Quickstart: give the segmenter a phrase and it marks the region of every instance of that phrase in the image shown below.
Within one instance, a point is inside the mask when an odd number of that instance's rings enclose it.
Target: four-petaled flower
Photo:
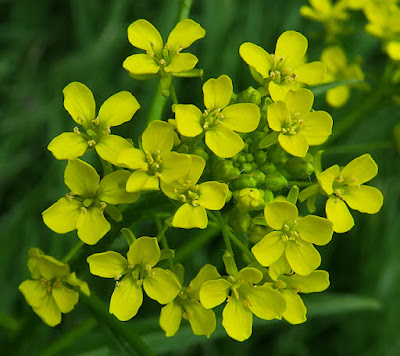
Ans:
[[[312,215],[308,215],[304,217],[299,217],[298,209],[294,204],[284,201],[274,201],[276,202],[266,204],[264,211],[265,220],[270,227],[275,230],[267,235],[259,242],[253,246],[251,250],[259,263],[264,266],[269,266],[280,258],[284,253],[290,266],[295,273],[305,276],[309,274],[319,266],[321,262],[321,257],[319,253],[312,244],[325,245],[331,240],[333,233],[332,222],[324,218]]]
[[[127,193],[125,188],[130,172],[122,170],[116,171],[107,175],[100,181],[100,177],[94,168],[88,164],[78,159],[68,161],[64,176],[64,181],[70,191],[66,196],[60,199],[42,213],[44,223],[52,230],[60,234],[63,234],[77,229],[79,238],[84,242],[91,245],[96,244],[110,229],[110,225],[104,216],[104,211],[113,217],[121,215],[114,204],[133,203],[138,199],[140,193]]]
[[[64,88],[64,106],[75,122],[82,126],[86,133],[81,132],[78,127],[74,128],[74,132],[64,133],[54,138],[47,147],[58,160],[70,160],[82,156],[88,148],[93,147],[101,158],[115,165],[117,153],[122,149],[131,147],[130,143],[122,137],[111,134],[110,127],[118,126],[130,120],[140,107],[140,105],[132,94],[126,91],[120,92],[112,96],[104,102],[99,111],[97,117],[95,117],[95,101],[92,92],[84,84],[77,82],[72,82]]]
[[[368,182],[377,175],[378,167],[375,162],[368,153],[354,159],[341,169],[337,164],[327,169],[318,175],[318,180],[321,187],[328,196],[326,204],[326,214],[328,219],[333,222],[333,228],[335,232],[341,233],[349,231],[354,225],[354,220],[346,205],[353,209],[363,213],[374,214],[378,212],[383,204],[383,194],[376,188],[362,184]]]
[[[203,114],[196,106],[189,104],[179,104],[175,106],[175,117],[178,131],[182,135],[189,137],[195,137],[205,132],[205,143],[217,156],[225,158],[232,157],[243,149],[244,143],[242,139],[235,131],[245,133],[252,132],[257,128],[260,118],[260,111],[257,105],[250,103],[240,103],[229,105],[233,92],[233,87],[231,79],[227,75],[223,75],[216,79],[210,79],[203,85],[204,101],[206,109]]]
[[[161,309],[159,322],[161,327],[165,332],[167,337],[173,336],[178,331],[182,318],[188,320],[195,335],[206,335],[208,338],[214,332],[216,325],[215,313],[211,310],[204,308],[198,299],[200,299],[199,294],[201,286],[207,281],[221,277],[217,270],[214,266],[208,264],[203,266],[195,278],[190,283],[188,287],[181,287],[181,290],[175,299]],[[183,284],[183,275],[180,284]]]
[[[119,154],[117,160],[119,165],[137,170],[130,175],[125,189],[129,192],[138,192],[144,190],[159,190],[160,181],[169,183],[183,176],[189,169],[191,162],[189,155],[171,152],[176,135],[171,125],[163,121],[155,120],[150,123],[143,133],[142,138],[142,149],[130,148],[122,150]]]
[[[240,47],[239,52],[241,57],[250,67],[251,75],[262,85],[266,87],[273,101],[283,100],[288,90],[292,88],[297,88],[303,84],[315,85],[323,82],[326,72],[326,67],[324,63],[317,61],[309,63],[304,63],[304,59],[308,45],[307,39],[301,34],[295,31],[286,31],[278,38],[275,51],[275,54],[270,54],[260,47],[250,42],[243,43]]]
[[[229,191],[227,184],[214,181],[205,182],[200,184],[197,184],[205,168],[205,160],[199,156],[194,155],[190,155],[191,159],[191,165],[189,171],[180,179],[170,184],[165,183],[161,183],[162,190],[170,199],[182,201],[183,205],[181,205],[175,213],[172,220],[172,226],[189,229],[192,228],[199,228],[203,229],[207,227],[208,221],[206,210],[219,210],[223,208]]]
[[[79,293],[69,287],[79,287],[82,293],[89,295],[90,293],[87,283],[77,278],[75,272],[71,273],[68,264],[62,263],[51,256],[45,255],[39,248],[29,248],[28,268],[32,279],[26,280],[20,284],[19,289],[24,296],[28,304],[32,307],[34,312],[49,326],[54,326],[61,323],[61,314],[69,313],[77,303],[79,298]]]
[[[116,285],[110,301],[109,312],[117,317],[120,321],[126,321],[134,317],[137,313],[143,301],[143,296],[142,287],[150,298],[155,300],[161,304],[167,304],[174,300],[181,289],[180,285],[175,275],[171,271],[156,267],[154,267],[160,260],[161,252],[156,239],[145,236],[137,239],[132,243],[127,254],[127,258],[114,251],[93,254],[87,258],[90,268],[90,272],[94,275],[105,278],[114,278],[116,281]]]
[[[271,129],[279,133],[278,140],[282,148],[291,155],[301,157],[305,157],[310,145],[319,145],[326,141],[332,131],[333,122],[331,117],[326,111],[311,111],[314,99],[312,92],[307,89],[301,89],[297,91],[289,90],[283,101],[280,100],[268,106],[267,113],[267,117],[268,123]]]

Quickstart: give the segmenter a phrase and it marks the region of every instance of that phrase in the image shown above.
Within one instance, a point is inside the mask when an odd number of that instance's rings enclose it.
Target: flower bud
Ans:
[[[248,162],[241,164],[242,171],[245,173],[251,173],[253,169],[253,165],[250,163],[246,163]]]
[[[247,233],[251,224],[252,220],[252,219],[250,215],[247,211],[238,209],[239,208],[233,208],[230,212],[228,222],[231,227],[237,232],[242,233]]]
[[[262,172],[266,175],[270,174],[271,173],[276,172],[276,168],[274,164],[272,163],[266,162],[268,163],[264,163],[260,168],[261,172]]]
[[[292,157],[287,160],[287,161],[285,165],[285,169],[287,173],[291,175],[292,177],[300,179],[307,179],[314,171],[314,167],[312,163],[308,161],[304,158],[296,157]]]
[[[265,151],[261,150],[257,150],[254,155],[255,162],[260,166],[264,164],[265,163],[267,159],[267,155]]]
[[[280,172],[276,171],[270,173],[266,175],[265,183],[264,184],[266,188],[272,191],[278,191],[282,189],[288,185],[288,181],[287,180]]]
[[[286,152],[281,148],[279,144],[275,144],[269,148],[268,153],[268,160],[273,163],[276,164],[284,163],[286,160],[288,156]]]
[[[234,191],[234,196],[238,208],[244,210],[250,211],[255,210],[261,210],[265,207],[264,195],[264,191],[258,189],[250,188],[246,188],[239,191]]]
[[[231,180],[236,178],[240,176],[240,169],[236,167],[233,166],[233,164],[232,160],[229,160],[217,159],[212,161],[212,168],[213,176],[218,180]]]
[[[207,162],[209,158],[209,156],[203,147],[196,146],[193,151],[192,153],[201,157]]]
[[[234,191],[236,190],[240,190],[246,188],[256,188],[257,186],[257,180],[250,174],[242,174],[238,179],[234,180],[231,184],[231,186]]]
[[[270,227],[261,225],[253,224],[252,224],[249,230],[249,241],[254,244],[255,244],[260,241],[263,237],[272,231],[272,230]]]
[[[265,179],[265,174],[262,172],[258,170],[254,170],[251,172],[251,176],[255,179],[256,179],[257,183],[258,184],[260,185],[264,183]]]
[[[261,97],[260,93],[256,89],[251,86],[245,90],[240,93],[237,97],[237,102],[240,103],[253,103],[257,105],[261,104]]]

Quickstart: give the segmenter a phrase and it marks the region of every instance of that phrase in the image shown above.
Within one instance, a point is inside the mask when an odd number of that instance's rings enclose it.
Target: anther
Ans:
[[[73,133],[80,134],[81,134],[78,127],[74,127],[73,131],[75,132]]]
[[[87,142],[90,147],[95,146],[96,145],[96,141],[92,140],[88,140]]]
[[[96,119],[92,120],[92,123],[95,125],[99,125],[100,121],[99,117],[96,117]]]

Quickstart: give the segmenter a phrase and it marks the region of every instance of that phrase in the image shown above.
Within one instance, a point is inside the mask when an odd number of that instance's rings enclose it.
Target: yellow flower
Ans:
[[[214,308],[227,300],[227,303],[223,311],[223,319],[222,324],[229,336],[234,339],[239,341],[243,341],[249,338],[252,332],[252,324],[253,314],[264,320],[281,319],[286,308],[285,301],[281,294],[275,290],[267,283],[262,285],[258,285],[263,278],[263,274],[258,269],[251,267],[245,267],[234,275],[231,275],[227,278],[221,278],[207,281],[202,286],[200,290],[200,300],[203,306],[208,309]]]
[[[321,62],[304,63],[304,59],[308,45],[308,41],[303,35],[298,32],[292,31],[286,31],[278,38],[275,51],[275,54],[270,54],[260,47],[250,42],[243,43],[240,47],[239,52],[242,58],[250,67],[251,74],[259,83],[267,88],[273,101],[283,100],[289,89],[294,89],[304,84],[312,85],[322,83],[326,73],[326,66]]]
[[[383,204],[383,195],[377,188],[368,186],[362,184],[369,181],[377,175],[378,167],[375,162],[368,153],[354,159],[341,169],[337,164],[327,169],[318,175],[318,180],[321,187],[328,196],[326,204],[326,214],[328,219],[333,222],[333,228],[335,232],[341,233],[349,231],[354,225],[354,220],[346,205],[353,209],[363,213],[374,214],[378,212]]]
[[[314,99],[312,92],[307,89],[301,89],[297,91],[289,90],[283,101],[280,100],[268,106],[267,113],[267,118],[269,126],[272,130],[279,132],[278,140],[282,148],[291,155],[301,157],[305,157],[310,145],[319,145],[326,141],[331,133],[333,122],[331,117],[326,111],[311,111]]]
[[[185,19],[179,22],[171,32],[165,45],[158,30],[150,23],[146,20],[140,19],[131,24],[128,28],[128,37],[129,41],[133,46],[146,51],[146,54],[135,54],[125,59],[123,66],[135,79],[147,79],[157,76],[161,76],[161,85],[165,91],[163,94],[169,95],[169,86],[172,75],[187,76],[192,76],[191,71],[196,65],[198,61],[197,57],[189,53],[181,53],[182,49],[189,47],[192,43],[205,36],[205,30],[197,23],[189,19]]]
[[[328,272],[321,270],[317,270],[306,276],[302,276],[291,273],[291,269],[285,258],[281,258],[268,269],[268,274],[274,282],[270,284],[283,295],[285,299],[286,305],[286,309],[282,317],[291,324],[299,324],[304,322],[308,319],[306,317],[307,309],[302,300],[299,294],[302,293],[306,294],[325,291],[330,285]]]
[[[159,322],[161,327],[165,332],[167,337],[173,336],[178,331],[182,318],[188,320],[195,335],[206,335],[208,338],[214,332],[216,325],[216,320],[214,312],[211,310],[205,309],[199,301],[199,293],[201,287],[206,281],[219,278],[220,276],[217,270],[214,266],[208,264],[203,266],[195,278],[190,283],[188,287],[181,287],[181,290],[175,299],[161,309]],[[183,280],[179,281],[182,285]]]
[[[329,82],[346,79],[364,79],[364,75],[359,64],[356,63],[348,64],[346,54],[340,46],[332,46],[324,49],[321,55],[321,60],[326,64],[328,71],[326,81]],[[326,99],[329,105],[333,107],[339,107],[344,105],[349,100],[351,85],[342,85],[328,90],[326,94]]]
[[[96,244],[110,229],[110,225],[104,216],[104,211],[114,217],[115,204],[132,203],[138,199],[139,193],[127,193],[124,188],[130,173],[121,169],[105,176],[101,181],[99,176],[94,168],[88,164],[78,159],[68,161],[64,176],[64,182],[71,191],[42,213],[44,223],[52,230],[60,234],[63,234],[77,229],[79,238],[84,242],[91,245]],[[120,214],[118,210],[116,214]]]
[[[174,215],[172,221],[172,226],[186,229],[195,228],[199,228],[203,229],[207,227],[208,221],[206,210],[221,210],[225,204],[229,189],[225,183],[220,183],[215,181],[211,181],[197,184],[205,168],[205,162],[203,158],[195,155],[190,155],[191,159],[191,165],[189,171],[180,179],[170,184],[162,182],[161,187],[163,191],[170,199],[182,201],[183,205],[180,206]]]
[[[268,234],[251,249],[258,262],[264,266],[269,266],[276,261],[284,254],[290,266],[295,273],[305,276],[310,274],[314,270],[319,267],[321,260],[320,254],[313,245],[326,245],[331,240],[333,233],[332,223],[327,219],[312,215],[308,215],[304,217],[299,217],[298,210],[294,204],[283,201],[278,201],[266,204],[264,211],[265,219],[267,223],[274,231]]]
[[[233,131],[246,133],[254,131],[258,126],[260,118],[260,111],[257,105],[250,103],[241,103],[229,105],[233,91],[233,87],[231,79],[227,75],[223,75],[216,79],[209,79],[203,86],[205,110],[203,114],[196,106],[179,104],[175,106],[175,117],[178,131],[182,135],[189,137],[195,137],[205,132],[205,142],[209,149],[215,153],[218,157],[228,158],[232,157],[243,149],[244,143],[241,137]]]
[[[137,239],[132,243],[127,254],[127,259],[118,253],[113,251],[93,254],[87,258],[90,268],[90,272],[94,275],[105,278],[114,278],[117,282],[113,293],[110,302],[109,312],[117,317],[120,321],[127,321],[136,315],[143,301],[143,297],[142,286],[147,295],[161,304],[166,304],[174,300],[180,290],[180,286],[176,277],[171,271],[162,269],[154,266],[159,262],[161,254],[157,239],[145,236]]]
[[[160,181],[169,183],[183,176],[189,169],[191,160],[189,156],[175,152],[171,152],[176,135],[171,125],[163,121],[156,120],[151,122],[143,133],[142,138],[142,149],[130,148],[122,150],[119,154],[117,159],[118,165],[137,170],[130,175],[126,185],[127,192],[137,192],[145,190],[158,190]]]
[[[73,286],[79,287],[82,293],[89,295],[90,293],[87,283],[77,278],[75,272],[71,273],[68,264],[62,263],[51,256],[45,255],[39,248],[30,248],[28,262],[28,266],[32,279],[26,280],[20,284],[19,289],[24,296],[28,304],[32,307],[34,312],[41,318],[43,322],[50,326],[54,326],[61,323],[61,313],[69,313],[77,303],[79,298],[79,293],[68,287]]]
[[[130,120],[140,106],[136,99],[129,92],[125,91],[120,92],[112,96],[104,102],[99,111],[97,117],[95,117],[95,102],[92,92],[84,84],[77,82],[72,82],[64,88],[64,106],[76,123],[82,126],[86,133],[80,132],[78,127],[74,128],[74,132],[67,133],[63,133],[52,140],[48,146],[54,157],[60,160],[70,160],[82,156],[88,148],[93,147],[101,158],[115,165],[117,153],[122,149],[131,147],[130,143],[122,137],[115,135],[111,135],[110,127],[118,126]]]

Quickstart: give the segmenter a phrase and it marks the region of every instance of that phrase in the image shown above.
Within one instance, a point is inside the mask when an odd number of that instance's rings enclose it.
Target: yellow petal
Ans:
[[[310,85],[314,85],[319,84],[324,82],[326,77],[327,69],[325,64],[316,60],[315,62],[308,63],[300,65],[294,69],[295,73],[297,74],[296,81],[298,81]]]
[[[128,57],[124,60],[123,64],[123,68],[124,68],[131,73],[135,75],[157,74],[160,70],[160,66],[156,63],[152,57],[146,54],[136,54]]]
[[[54,279],[55,278],[59,279],[63,279],[70,273],[68,265],[62,262],[55,259],[54,257],[46,255],[38,248],[30,248],[28,254],[29,255],[28,262],[28,268],[30,272],[32,277],[36,279],[43,277],[48,280]]]
[[[76,158],[81,156],[85,153],[88,146],[87,141],[83,138],[81,134],[73,132],[66,132],[68,133],[63,133],[52,140],[47,147],[49,151],[51,151],[54,157],[59,160],[67,160]]]
[[[142,138],[142,145],[144,151],[153,152],[158,150],[161,154],[167,152],[171,151],[173,147],[174,139],[174,133],[172,127],[166,122],[158,120],[150,122],[150,123],[143,133]]]
[[[298,216],[298,212],[297,208],[294,204],[284,201],[279,201],[266,204],[264,211],[265,218],[268,225],[275,230],[280,230],[286,222],[290,221],[294,221]]]
[[[330,106],[335,107],[333,108],[338,108],[342,106],[348,101],[350,94],[350,90],[348,86],[339,86],[328,90],[326,93],[326,100]]]
[[[208,220],[206,211],[204,207],[200,206],[195,207],[188,203],[184,203],[181,207],[180,206],[174,215],[172,222],[172,226],[182,228],[188,229],[195,228],[205,229],[208,224]]]
[[[41,318],[43,322],[52,327],[57,325],[61,323],[61,313],[58,307],[53,298],[51,293],[48,293],[43,300],[43,303],[38,307],[33,307],[34,312]]]
[[[128,28],[128,37],[129,41],[132,45],[136,47],[144,50],[149,53],[155,54],[160,59],[163,47],[163,42],[160,34],[156,28],[148,21],[143,19],[139,19],[132,23]]]
[[[47,209],[42,213],[43,220],[47,227],[59,234],[64,234],[71,231],[75,230],[76,226],[77,220],[81,212],[82,203],[76,200],[70,200],[66,198],[61,198],[54,204]]]
[[[191,159],[191,165],[189,171],[187,172],[187,176],[190,181],[194,184],[196,184],[200,178],[204,170],[206,164],[205,160],[201,157],[196,155],[189,155]]]
[[[303,240],[300,245],[293,241],[291,241],[287,244],[285,253],[288,261],[294,272],[300,275],[306,276],[319,267],[321,263],[321,257],[319,253],[312,244]]]
[[[100,179],[99,175],[93,167],[87,163],[79,159],[69,160],[64,173],[64,182],[73,193],[85,197],[91,197],[95,195]]]
[[[111,126],[111,127],[120,125],[132,119],[133,116],[140,107],[139,103],[134,96],[130,93],[126,91],[122,91],[107,99],[100,108],[98,115],[100,120],[100,124],[106,126]]]
[[[74,306],[78,303],[79,297],[79,293],[73,290],[68,288],[61,284],[61,285],[58,286],[54,285],[52,289],[52,295],[59,309],[62,313],[68,313],[73,310]]]
[[[165,67],[164,68],[165,72],[170,73],[177,73],[181,72],[188,71],[194,68],[198,62],[198,58],[192,54],[188,53],[178,53],[180,54],[176,54],[171,58],[171,62]]]
[[[109,223],[104,216],[103,212],[98,208],[93,206],[89,208],[84,212],[82,212],[78,218],[76,225],[78,232],[78,237],[85,243],[91,245],[95,244],[109,231],[111,227]]]
[[[139,287],[136,280],[130,276],[127,275],[121,282],[117,283],[113,293],[111,297],[109,309],[110,314],[114,315],[121,321],[126,321],[132,318],[137,314],[138,310],[142,304],[143,300],[143,293],[141,287]]]
[[[361,156],[354,159],[345,166],[341,171],[341,175],[344,179],[344,184],[351,185],[357,185],[362,184],[371,180],[377,175],[378,171],[378,166],[369,154],[365,154]]]
[[[214,311],[209,309],[205,309],[198,300],[188,298],[182,301],[183,306],[187,314],[187,319],[191,326],[192,330],[195,335],[204,335],[208,337],[215,331],[216,325],[216,320]]]
[[[127,255],[128,261],[132,266],[139,265],[143,265],[141,266],[149,265],[152,267],[157,264],[160,258],[161,254],[159,246],[156,238],[144,236],[136,239],[130,247]]]
[[[268,85],[268,91],[270,95],[272,100],[275,102],[280,101],[284,101],[287,94],[290,89],[295,89],[295,83],[297,82],[292,81],[288,83],[284,83],[276,84],[275,82],[271,81],[270,81]]]
[[[330,167],[318,175],[318,180],[321,187],[325,192],[328,196],[333,194],[333,186],[334,180],[338,177],[340,173],[340,169],[338,165],[335,165]]]
[[[239,49],[239,53],[242,58],[248,65],[252,67],[264,78],[269,78],[270,72],[273,65],[273,61],[269,53],[259,46],[249,42],[246,42],[241,45]]]
[[[328,70],[332,73],[336,73],[338,70],[342,70],[347,67],[347,60],[346,55],[343,49],[339,46],[331,46],[329,47],[324,49],[322,53],[321,54],[321,59],[326,65]]]
[[[278,61],[282,57],[285,62],[285,65],[292,66],[302,62],[302,60],[307,50],[308,46],[308,42],[306,38],[301,33],[294,31],[286,31],[280,35],[278,39],[276,44],[275,55]]]
[[[345,203],[340,199],[332,196],[327,200],[325,209],[327,217],[334,225],[333,228],[335,232],[342,233],[349,231],[354,225],[354,220]]]
[[[222,324],[226,331],[229,336],[234,339],[238,341],[243,341],[247,339],[251,336],[252,330],[252,312],[244,305],[243,300],[237,300],[235,296],[231,296],[229,300],[223,311],[222,315],[223,319]]]
[[[320,246],[325,245],[331,241],[333,233],[333,226],[332,222],[327,219],[317,216],[312,215],[308,215],[299,219],[297,227],[300,234],[301,239],[312,243]]]
[[[173,301],[162,308],[161,309],[159,321],[160,326],[165,332],[167,337],[171,337],[171,336],[175,335],[179,328],[181,322],[182,316],[183,311],[181,307],[177,302]]]
[[[112,251],[109,251],[101,253],[97,253],[90,256],[87,259],[90,269],[90,273],[97,276],[105,278],[113,278],[118,279],[126,269],[128,266],[128,261],[123,256],[116,252]]]
[[[110,134],[102,137],[98,143],[95,146],[96,151],[101,158],[109,162],[114,165],[117,165],[117,158],[119,153],[123,150],[127,149],[132,148],[132,145],[125,139],[119,136]]]
[[[204,104],[208,111],[211,111],[215,109],[222,109],[226,107],[229,103],[233,92],[233,85],[231,79],[226,75],[222,75],[216,79],[212,78],[205,82],[203,86],[204,100]]]
[[[305,136],[300,133],[298,133],[294,135],[286,134],[288,135],[281,134],[278,136],[278,140],[281,146],[285,151],[294,156],[299,157],[305,157],[307,153],[309,146],[308,142]]]
[[[127,181],[126,188],[127,192],[132,192],[130,193],[136,192],[154,190],[159,190],[159,180],[157,176],[150,176],[145,172],[138,170],[131,174]]]
[[[381,192],[377,188],[364,185],[358,186],[350,186],[346,187],[344,196],[343,197],[344,201],[348,204],[351,209],[357,210],[363,213],[374,214],[378,212],[381,208],[383,204],[383,196]]]
[[[300,89],[296,91],[294,90],[289,90],[285,98],[285,102],[289,111],[292,116],[297,112],[300,118],[311,111],[314,100],[314,95],[310,90],[306,89]]]
[[[257,284],[261,281],[263,277],[263,273],[259,270],[253,267],[246,267],[241,269],[238,273],[237,278],[240,280],[245,281],[252,284]]]
[[[221,278],[222,279],[210,280],[205,282],[202,286],[200,290],[200,299],[201,303],[206,309],[210,309],[215,307],[223,303],[227,299],[229,289],[231,285],[229,282]]]
[[[66,86],[63,90],[64,98],[64,105],[65,109],[69,112],[74,121],[86,128],[95,118],[95,103],[93,95],[91,91],[84,84],[77,82],[72,82]]]
[[[286,310],[283,314],[284,319],[290,323],[296,325],[304,322],[307,320],[306,315],[307,310],[300,296],[292,290],[284,289],[280,291],[284,297],[286,302]]]
[[[267,118],[269,127],[273,130],[279,132],[282,130],[282,124],[287,121],[288,123],[290,119],[289,116],[290,114],[288,109],[286,103],[282,101],[277,101],[267,107]]]
[[[33,307],[38,307],[42,304],[47,293],[47,289],[46,288],[42,286],[40,280],[26,280],[20,284],[18,288],[25,298],[27,303],[28,304]]]
[[[167,42],[170,54],[173,54],[178,49],[183,49],[189,47],[192,43],[205,36],[206,32],[199,24],[194,21],[190,19],[184,19],[178,23],[169,35]]]
[[[206,264],[206,265],[202,267],[196,276],[190,283],[189,285],[190,287],[188,292],[192,298],[200,300],[199,299],[199,294],[201,286],[207,281],[209,280],[213,280],[217,279],[221,277],[216,268],[216,267],[209,264]]]
[[[281,279],[291,288],[296,290],[301,293],[306,293],[321,292],[328,288],[330,283],[329,280],[329,276],[328,272],[321,270],[316,270],[318,271],[313,271],[310,275],[306,276],[302,276],[295,274],[288,276],[282,276]]]
[[[389,56],[392,60],[399,61],[400,59],[400,41],[389,41],[386,47],[386,50]]]
[[[132,169],[140,169],[145,171],[148,169],[148,165],[146,161],[145,155],[143,151],[135,148],[129,147],[131,148],[124,149],[119,152],[117,158],[117,163],[118,165]]]
[[[75,272],[71,272],[65,280],[69,285],[79,287],[80,291],[84,294],[88,296],[90,296],[90,292],[89,287],[87,283],[81,280],[77,277]]]
[[[178,131],[182,135],[189,137],[194,137],[202,133],[203,129],[200,124],[200,121],[202,116],[202,112],[195,106],[190,104],[186,105],[179,104],[175,106],[175,117]]]
[[[225,204],[225,201],[229,190],[228,186],[224,183],[214,182],[216,181],[209,181],[211,182],[206,182],[199,185],[199,196],[198,203],[205,208],[209,210],[218,210],[222,209]]]
[[[258,106],[254,104],[250,103],[240,103],[227,106],[222,112],[223,116],[223,125],[235,131],[246,133],[254,131],[257,127],[259,123],[260,117],[260,111]]]
[[[167,183],[172,182],[185,175],[188,171],[190,167],[191,163],[191,159],[189,155],[177,153],[178,152],[168,152],[162,155],[163,166],[160,175],[160,179]]]
[[[214,153],[218,156],[224,158],[228,158],[232,157],[241,151],[244,147],[244,143],[241,137],[230,129],[225,127],[222,125],[218,125],[214,128],[206,131],[205,136],[205,143],[210,149]]]
[[[126,183],[131,174],[130,172],[123,170],[118,170],[107,175],[101,180],[97,194],[98,199],[107,203],[112,204],[117,204],[132,203],[136,201],[139,197],[139,193],[128,193],[126,190]]]
[[[258,317],[265,320],[280,319],[282,316],[286,308],[285,300],[282,296],[278,291],[273,289],[266,284],[261,286],[257,286],[257,288],[253,288],[248,285],[243,287],[239,290],[243,293],[244,297],[248,304],[248,308]]]
[[[285,250],[285,244],[282,240],[280,231],[275,231],[266,235],[263,239],[253,246],[251,250],[254,255],[259,263],[263,266],[269,266],[276,261],[281,257]]]
[[[300,129],[299,133],[305,136],[309,145],[318,145],[324,143],[332,132],[332,128],[333,122],[332,118],[327,112],[323,111],[313,111],[315,112],[310,112],[303,117],[302,116],[303,125]]]
[[[181,287],[178,281],[176,276],[170,271],[159,268],[153,268],[151,272],[151,276],[144,278],[143,283],[143,287],[146,293],[150,298],[155,300],[161,304],[167,304],[174,300],[180,291]]]

